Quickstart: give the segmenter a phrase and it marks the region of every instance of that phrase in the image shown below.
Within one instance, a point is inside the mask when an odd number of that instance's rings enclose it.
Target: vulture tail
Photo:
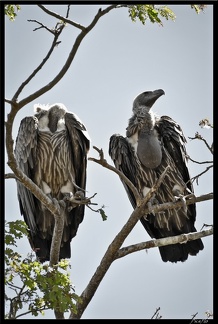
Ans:
[[[170,262],[175,262],[175,263],[179,261],[183,262],[186,261],[189,255],[193,255],[193,256],[197,255],[200,250],[203,250],[203,244],[200,238],[196,240],[187,242],[188,243],[180,244],[176,244],[165,246],[159,247],[160,254],[163,261],[165,262],[169,261]]]
[[[29,238],[30,243],[32,248],[36,254],[38,260],[42,263],[43,263],[50,260],[50,254],[51,244],[51,240],[45,239],[43,239],[38,236],[33,236],[35,237]],[[60,253],[59,260],[67,258],[70,258],[71,256],[70,240],[66,241],[68,242],[62,242],[62,245],[60,249]]]

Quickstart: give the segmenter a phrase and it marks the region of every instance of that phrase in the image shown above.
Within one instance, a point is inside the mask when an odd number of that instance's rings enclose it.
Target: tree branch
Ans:
[[[191,181],[192,183],[196,180],[197,185],[198,183],[198,181],[199,177],[208,171],[210,170],[208,169],[210,169],[214,166],[212,165],[207,167],[206,168],[206,169],[199,174],[195,176],[190,179],[190,183]]]
[[[56,208],[57,208],[59,212],[54,214],[55,222],[52,238],[50,254],[50,266],[53,266],[58,263],[59,259],[61,242],[62,240],[64,224],[64,218],[65,206],[60,206],[56,200],[55,202]]]
[[[165,238],[152,240],[145,242],[140,243],[125,247],[119,250],[115,256],[115,259],[121,258],[131,253],[137,252],[138,251],[152,248],[157,247],[181,243],[185,243],[189,241],[195,240],[203,237],[208,236],[213,234],[213,226],[211,229],[198,232],[191,233],[168,237]]]
[[[16,179],[17,181],[17,176],[16,178],[15,174],[11,173],[7,173],[6,175],[5,173],[5,179]]]
[[[65,23],[69,23],[67,24],[71,25],[76,28],[80,29],[81,31],[85,31],[85,27],[71,20],[61,16],[61,15],[58,14],[52,11],[51,11],[42,5],[39,5],[37,6],[49,15],[54,17],[64,22]]]
[[[196,133],[194,138],[190,137],[187,137],[192,140],[198,139],[203,141],[210,152],[213,154],[213,151],[205,139],[197,132]]]

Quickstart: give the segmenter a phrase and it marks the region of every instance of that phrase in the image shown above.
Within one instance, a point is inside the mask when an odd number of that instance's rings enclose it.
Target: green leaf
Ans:
[[[20,6],[18,5],[5,5],[4,10],[5,15],[7,15],[10,20],[10,21],[14,21],[16,16],[17,16],[16,11],[15,13],[16,9],[18,11],[20,10]]]

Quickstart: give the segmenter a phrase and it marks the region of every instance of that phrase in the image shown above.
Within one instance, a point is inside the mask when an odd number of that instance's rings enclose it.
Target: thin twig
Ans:
[[[198,184],[198,180],[200,176],[209,171],[209,169],[210,169],[214,166],[212,165],[210,166],[208,166],[204,171],[197,175],[191,178],[187,183],[189,182],[193,183],[196,179],[197,186]]]
[[[213,161],[204,161],[200,162],[193,159],[188,155],[186,155],[187,159],[188,159],[194,163],[199,164],[206,164],[213,163]]]
[[[194,138],[190,137],[187,137],[192,140],[198,139],[203,141],[211,153],[213,154],[213,153],[210,146],[209,145],[205,139],[197,132],[196,133]]]

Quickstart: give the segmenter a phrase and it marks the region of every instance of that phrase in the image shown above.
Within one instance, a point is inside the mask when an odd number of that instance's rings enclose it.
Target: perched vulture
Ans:
[[[132,182],[142,196],[146,195],[156,182],[167,166],[171,166],[155,195],[149,202],[150,209],[153,205],[175,201],[176,197],[184,201],[184,206],[178,209],[170,209],[155,214],[152,212],[144,216],[139,219],[151,238],[163,238],[171,236],[175,236],[183,233],[196,232],[196,229],[194,225],[196,216],[196,208],[195,204],[185,205],[184,196],[194,193],[187,166],[185,145],[186,141],[181,128],[174,120],[167,116],[159,117],[150,110],[157,99],[165,93],[162,89],[152,91],[147,91],[140,94],[136,97],[133,103],[133,114],[129,121],[126,131],[126,137],[116,134],[111,136],[109,144],[109,154],[116,168],[123,172],[128,179]],[[202,240],[198,239],[184,244],[177,244],[159,247],[161,257],[164,262],[174,262],[187,260],[188,255],[196,255],[203,247]],[[129,187],[122,181],[128,195],[130,201],[134,209],[136,208],[136,202],[133,194]]]
[[[66,107],[62,104],[57,103],[50,106],[39,105],[35,105],[35,115],[22,119],[17,136],[15,150],[15,155],[19,168],[49,197],[58,201],[62,201],[67,197],[74,197],[82,192],[85,196],[86,180],[87,154],[89,150],[90,142],[88,134],[84,125],[75,114],[67,111]],[[31,192],[17,180],[17,188],[20,210],[29,229],[29,241],[40,263],[50,259],[50,250],[54,226],[54,216]],[[79,225],[83,221],[84,215],[84,204],[71,206],[70,207],[68,198],[64,212],[64,227],[60,252],[60,259],[71,257],[70,241],[76,235]]]

